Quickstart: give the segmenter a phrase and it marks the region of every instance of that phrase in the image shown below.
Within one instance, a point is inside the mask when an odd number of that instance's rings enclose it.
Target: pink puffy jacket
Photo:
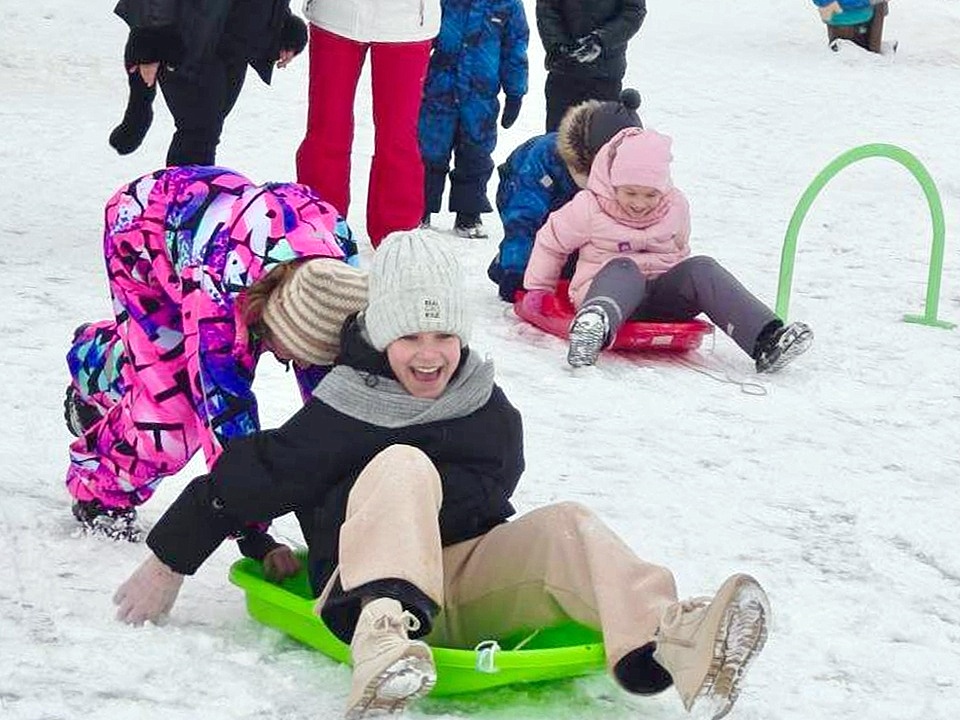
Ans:
[[[647,219],[636,220],[618,212],[614,188],[610,180],[610,168],[623,138],[635,133],[653,131],[630,128],[623,131],[602,147],[593,163],[586,188],[578,193],[570,202],[551,214],[536,236],[533,251],[525,273],[524,287],[529,290],[554,290],[567,255],[579,250],[579,258],[570,286],[570,296],[575,306],[579,307],[594,277],[609,260],[618,257],[626,257],[636,263],[646,277],[656,277],[689,256],[690,214],[688,202],[680,191],[672,187],[666,192],[660,205]]]

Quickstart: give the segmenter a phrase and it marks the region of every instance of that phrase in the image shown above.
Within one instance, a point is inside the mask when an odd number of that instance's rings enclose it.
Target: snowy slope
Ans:
[[[914,178],[890,159],[869,159],[844,170],[816,201],[801,231],[790,313],[815,327],[815,349],[781,375],[757,379],[748,360],[722,334],[686,362],[606,357],[595,370],[574,374],[564,366],[564,345],[518,322],[483,275],[500,235],[494,215],[488,242],[453,239],[472,272],[469,292],[480,316],[474,346],[496,357],[501,383],[525,417],[528,469],[515,500],[522,510],[565,498],[592,506],[646,557],[673,567],[683,594],[709,593],[732,571],[752,572],[767,586],[776,616],[769,643],[755,668],[734,716],[747,719],[944,720],[960,715],[960,554],[955,537],[960,510],[960,333],[901,322],[902,315],[922,311],[931,236],[930,211]],[[252,622],[225,573],[237,550],[226,544],[186,586],[167,626],[132,629],[112,620],[111,593],[143,558],[145,548],[76,536],[62,479],[69,437],[60,418],[67,342],[74,325],[110,312],[99,245],[103,203],[119,184],[161,164],[172,125],[159,102],[156,126],[139,153],[120,159],[105,142],[121,112],[125,85],[119,65],[124,33],[109,4],[0,0],[0,150],[2,303],[0,357],[7,424],[0,443],[0,717],[7,719],[337,718],[348,689],[349,671]],[[960,323],[960,48],[960,1],[900,0],[891,4],[887,35],[901,41],[896,57],[829,51],[814,8],[803,0],[745,4],[675,0],[650,4],[648,19],[631,47],[629,81],[644,95],[644,121],[675,138],[675,180],[692,201],[695,251],[716,256],[764,300],[774,303],[781,244],[794,205],[815,174],[841,152],[863,143],[892,142],[916,154],[938,184],[946,216],[947,242],[939,315]],[[290,179],[304,121],[306,64],[302,57],[267,89],[252,74],[225,132],[219,160],[259,180]],[[599,676],[540,692],[504,691],[486,701],[425,702],[410,716],[506,718],[679,718],[684,713],[672,691],[651,699],[631,698]],[[543,127],[542,50],[533,40],[531,91],[516,126],[502,135],[498,157]],[[281,422],[297,406],[291,379],[266,360],[257,381],[265,426]],[[352,224],[361,233],[372,132],[368,98],[359,99]],[[154,521],[201,465],[167,481],[141,514]],[[280,532],[296,542],[295,525],[283,519]]]

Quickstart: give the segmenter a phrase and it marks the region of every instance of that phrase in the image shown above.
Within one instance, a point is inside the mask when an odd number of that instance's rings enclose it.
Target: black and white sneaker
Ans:
[[[594,305],[582,307],[575,317],[569,331],[569,345],[567,359],[568,363],[574,368],[594,365],[602,349],[607,342],[610,326],[609,320],[603,308]]]
[[[81,437],[94,425],[100,421],[102,416],[99,410],[93,405],[84,401],[80,396],[75,386],[71,383],[67,386],[64,401],[64,417],[68,431],[76,437]]]
[[[810,348],[814,337],[812,329],[804,323],[796,322],[778,328],[766,339],[759,344],[755,355],[756,369],[757,373],[772,373],[778,371]]]
[[[77,501],[73,502],[72,511],[74,516],[80,524],[85,534],[98,535],[114,540],[124,540],[130,542],[140,542],[143,537],[144,531],[137,521],[137,512],[134,507],[124,508],[111,508],[104,506],[99,500],[83,501]]]
[[[457,213],[454,229],[455,234],[461,237],[475,239],[482,239],[490,237],[482,224],[479,214]]]

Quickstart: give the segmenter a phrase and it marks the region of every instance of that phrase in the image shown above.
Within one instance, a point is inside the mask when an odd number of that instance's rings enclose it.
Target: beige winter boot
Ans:
[[[707,704],[714,720],[724,717],[731,709],[739,694],[741,681],[748,667],[765,644],[770,611],[767,596],[757,581],[748,575],[736,574],[727,579],[713,598],[696,598],[673,604],[664,611],[657,634],[657,647],[653,658],[669,672],[687,710],[691,710],[698,701]]]
[[[353,665],[352,685],[345,716],[347,720],[354,720],[402,711],[408,703],[428,693],[436,682],[436,673],[430,649],[424,642],[408,639],[408,631],[419,629],[419,621],[410,613],[403,610],[399,601],[388,598],[381,598],[370,602],[362,609],[351,645]]]

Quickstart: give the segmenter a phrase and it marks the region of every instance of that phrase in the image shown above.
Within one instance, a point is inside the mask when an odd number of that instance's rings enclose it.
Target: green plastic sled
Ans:
[[[596,672],[605,668],[604,649],[600,633],[575,623],[571,623],[513,637],[496,638],[471,649],[432,647],[438,678],[430,696],[444,696],[480,691],[506,685],[564,679]],[[305,570],[279,584],[264,580],[261,563],[244,558],[231,565],[229,576],[231,582],[244,590],[248,613],[260,623],[278,629],[293,638],[341,663],[350,663],[349,647],[334,636],[313,612],[314,602]]]

